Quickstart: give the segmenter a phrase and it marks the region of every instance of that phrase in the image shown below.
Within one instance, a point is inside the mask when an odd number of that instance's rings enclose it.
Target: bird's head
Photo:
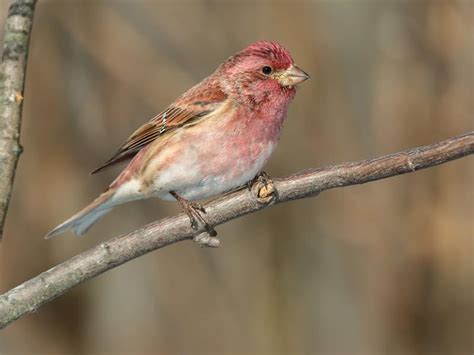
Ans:
[[[309,75],[295,65],[293,59],[288,51],[278,43],[273,41],[258,41],[232,56],[222,65],[221,70],[226,74],[227,84],[242,91],[257,91],[263,93],[294,93],[295,86],[310,78]]]

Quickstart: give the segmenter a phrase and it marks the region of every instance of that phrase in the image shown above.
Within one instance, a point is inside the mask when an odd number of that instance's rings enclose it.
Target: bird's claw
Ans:
[[[192,212],[188,216],[191,222],[191,227],[195,230],[199,230],[201,226],[207,231],[194,236],[193,240],[201,247],[212,247],[216,248],[220,245],[220,241],[217,237],[216,239],[217,233],[215,230],[205,219],[200,212],[205,213],[205,209],[201,205],[197,203],[191,203]]]
[[[273,184],[273,182],[269,175],[264,171],[262,171],[257,177],[257,182],[260,182],[264,187],[268,187],[268,186]]]
[[[191,207],[204,213],[206,213],[206,210],[205,209],[200,203],[196,202],[190,202]]]
[[[198,231],[202,226],[211,237],[216,237],[217,233],[213,227],[208,223],[201,213],[205,213],[205,209],[199,204],[195,203],[190,203],[186,208],[185,206],[185,211],[188,216],[190,220],[192,229]]]
[[[270,177],[265,171],[261,171],[261,172],[257,174],[254,178],[247,183],[247,187],[250,192],[254,184],[259,183],[265,186],[265,187],[268,185],[273,183],[272,179]]]
[[[266,172],[262,171],[256,176],[253,180],[249,181],[248,186],[249,191],[254,191],[255,195],[260,203],[268,204],[273,200],[276,194],[276,190],[273,181],[270,177]]]
[[[170,192],[180,204],[190,220],[191,226],[193,230],[198,231],[202,228],[206,230],[206,232],[211,238],[216,236],[218,234],[215,230],[206,220],[201,213],[206,213],[205,209],[202,205],[197,202],[192,202],[180,197],[176,192],[172,191]]]

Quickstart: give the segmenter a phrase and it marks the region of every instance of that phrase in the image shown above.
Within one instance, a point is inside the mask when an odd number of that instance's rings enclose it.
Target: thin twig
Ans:
[[[0,242],[3,235],[3,228],[11,194],[17,164],[22,148],[19,142],[24,91],[24,86],[29,42],[36,0],[13,0],[10,5],[6,21],[2,59],[2,64],[0,70]]]
[[[205,205],[207,221],[213,225],[218,225],[241,216],[260,210],[274,204],[316,195],[327,189],[364,183],[411,172],[430,167],[469,155],[474,153],[474,131],[464,135],[452,138],[439,143],[373,159],[352,163],[345,163],[321,169],[314,169],[299,173],[282,179],[278,179],[269,185],[255,183],[251,189],[245,188],[225,195]],[[0,296],[0,328],[4,327],[20,317],[36,310],[42,305],[53,300],[76,285],[92,278],[112,268],[149,252],[183,240],[193,238],[197,233],[191,229],[189,219],[183,214],[149,224],[138,230],[107,241],[60,264],[7,292]]]

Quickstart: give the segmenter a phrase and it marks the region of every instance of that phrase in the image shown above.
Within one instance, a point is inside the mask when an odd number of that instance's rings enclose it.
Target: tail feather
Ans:
[[[115,189],[109,189],[87,206],[67,220],[50,231],[45,238],[47,239],[60,234],[68,230],[72,230],[77,235],[82,235],[100,218],[111,210],[116,205],[112,203],[111,199],[115,192]]]

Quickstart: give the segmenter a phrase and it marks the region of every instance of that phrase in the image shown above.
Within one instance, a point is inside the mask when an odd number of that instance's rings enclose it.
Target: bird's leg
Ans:
[[[182,207],[185,212],[189,218],[191,223],[191,227],[195,230],[199,229],[199,225],[205,226],[207,233],[212,237],[216,237],[217,233],[213,227],[208,223],[202,215],[201,212],[204,213],[206,212],[203,206],[196,202],[192,202],[185,199],[180,196],[174,191],[170,191],[170,193],[177,201]]]

